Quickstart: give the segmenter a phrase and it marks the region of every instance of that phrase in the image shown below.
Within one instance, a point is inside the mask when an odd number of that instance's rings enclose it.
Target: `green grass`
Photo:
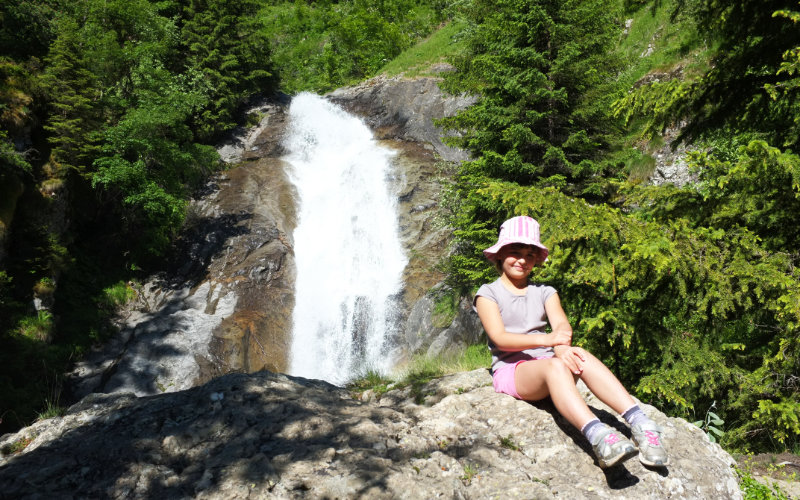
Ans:
[[[629,173],[629,180],[633,182],[643,182],[648,180],[656,169],[656,159],[649,154],[636,151],[639,154],[634,154],[627,162],[626,167]]]
[[[14,442],[4,446],[2,450],[4,454],[13,454],[18,453],[24,450],[34,439],[29,437],[24,437]]]
[[[378,396],[379,396],[388,391],[389,386],[394,382],[390,379],[374,371],[370,371],[364,376],[359,379],[348,384],[348,389],[355,394],[359,394],[370,389]]]
[[[34,340],[44,342],[49,340],[54,328],[54,320],[52,314],[45,310],[39,310],[35,316],[28,316],[24,317],[19,321],[17,329],[18,333],[24,337]]]
[[[114,309],[124,305],[136,298],[137,293],[134,289],[128,282],[123,280],[103,289],[100,298],[99,303],[111,309]]]
[[[460,35],[465,26],[464,22],[451,21],[428,37],[400,54],[384,66],[378,73],[390,76],[402,75],[406,77],[429,76],[436,76],[436,72],[432,70],[433,66],[438,63],[446,62],[449,57],[456,54],[462,50],[463,46]]]
[[[54,401],[49,399],[46,402],[45,408],[37,413],[37,421],[62,416],[66,413],[66,408],[60,405],[59,405],[58,401]]]
[[[403,379],[416,378],[424,374],[435,374],[431,378],[437,377],[449,374],[474,370],[480,368],[488,368],[491,363],[491,355],[486,344],[478,344],[469,346],[457,356],[439,356],[435,357],[421,356],[415,356],[403,371]]]
[[[464,484],[467,485],[471,484],[472,479],[476,477],[478,473],[478,469],[474,464],[466,463],[462,465],[464,473],[461,478],[461,479]]]
[[[681,14],[673,19],[671,15],[674,8],[675,0],[667,0],[658,3],[658,8],[654,9],[649,6],[643,7],[631,14],[632,24],[627,34],[622,34],[618,46],[618,53],[628,66],[619,79],[626,84],[624,88],[629,88],[646,74],[652,72],[670,72],[681,66],[687,76],[702,74],[708,69],[710,47],[697,31],[693,21]],[[652,53],[645,55],[649,47],[652,47]]]
[[[491,363],[491,355],[486,344],[477,344],[469,346],[457,355],[432,357],[424,356],[416,356],[394,377],[387,377],[374,373],[370,373],[365,376],[350,383],[347,387],[355,397],[368,390],[372,390],[379,396],[390,389],[399,389],[411,386],[411,392],[416,402],[421,405],[427,395],[422,392],[423,386],[433,379],[441,377],[445,375],[489,367]]]
[[[513,441],[513,436],[509,434],[507,437],[500,437],[500,443],[502,447],[510,450],[517,451],[521,451],[520,447]]]
[[[460,297],[455,290],[451,290],[444,292],[436,292],[435,299],[432,315],[432,325],[437,328],[446,328],[451,325],[457,314]]]

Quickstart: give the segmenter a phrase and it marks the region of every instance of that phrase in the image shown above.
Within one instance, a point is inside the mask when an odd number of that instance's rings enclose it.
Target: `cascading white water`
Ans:
[[[362,121],[316,95],[304,93],[295,97],[290,107],[289,133],[285,145],[290,153],[286,159],[292,166],[290,175],[299,195],[298,224],[294,234],[294,248],[297,271],[292,343],[289,374],[342,384],[369,371],[384,373],[390,368],[396,296],[401,286],[401,276],[407,261],[399,240],[395,197],[391,195],[388,180],[391,174],[391,158],[394,152],[377,144],[368,128]]]

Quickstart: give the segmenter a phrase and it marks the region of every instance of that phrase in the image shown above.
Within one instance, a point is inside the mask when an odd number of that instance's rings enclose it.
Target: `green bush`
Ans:
[[[129,282],[119,281],[113,285],[102,290],[102,297],[99,304],[110,309],[115,309],[128,303],[135,299],[137,296],[137,292],[133,286]]]
[[[46,310],[41,310],[34,316],[26,316],[20,320],[17,329],[18,333],[23,336],[30,339],[43,342],[49,342],[54,328],[54,322],[52,314]]]

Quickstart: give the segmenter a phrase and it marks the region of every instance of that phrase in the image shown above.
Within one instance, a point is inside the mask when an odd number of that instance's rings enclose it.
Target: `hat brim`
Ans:
[[[490,260],[494,260],[501,249],[505,246],[512,244],[522,244],[534,246],[544,251],[544,256],[546,259],[549,254],[549,249],[537,241],[536,241],[531,238],[520,237],[512,239],[506,239],[499,241],[494,245],[484,250],[483,253],[486,258]]]

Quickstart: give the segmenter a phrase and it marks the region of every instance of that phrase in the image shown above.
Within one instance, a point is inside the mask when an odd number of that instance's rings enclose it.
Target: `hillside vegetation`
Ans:
[[[452,143],[470,151],[475,159],[460,166],[444,201],[456,239],[447,266],[450,295],[468,295],[495,273],[479,252],[494,242],[500,221],[522,213],[539,219],[552,258],[535,278],[556,286],[576,330],[576,341],[604,359],[638,397],[676,416],[702,421],[711,410],[724,419],[722,443],[731,449],[797,449],[800,444],[800,288],[797,273],[800,201],[798,70],[800,62],[800,7],[795,0],[415,0],[286,2],[268,0],[160,2],[42,0],[0,6],[0,210],[8,251],[0,267],[0,425],[9,430],[58,405],[59,374],[91,345],[110,334],[107,317],[151,264],[163,258],[183,221],[187,200],[194,188],[221,166],[211,144],[244,118],[241,112],[252,98],[277,92],[324,91],[377,74],[427,75],[432,65],[446,61],[454,66],[441,85],[450,91],[480,95],[477,105],[443,122]],[[697,181],[682,187],[647,184],[665,128],[693,147],[687,162]],[[51,220],[62,192],[69,193],[67,231]],[[35,312],[29,305],[34,297],[54,306]]]

